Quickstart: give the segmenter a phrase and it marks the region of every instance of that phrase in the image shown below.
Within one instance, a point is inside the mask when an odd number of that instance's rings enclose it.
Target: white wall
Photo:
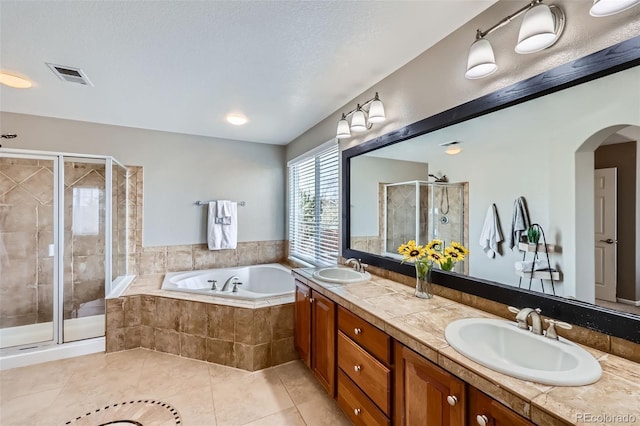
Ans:
[[[144,219],[143,246],[194,244],[205,242],[206,207],[194,206],[195,200],[228,199],[247,202],[246,207],[238,207],[238,241],[282,240],[284,235],[285,148],[280,146],[245,142],[74,121],[2,112],[0,116],[1,133],[18,133],[18,139],[2,140],[3,148],[11,148],[107,155],[111,155],[124,164],[144,167]]]
[[[351,237],[370,236],[375,236],[379,234],[379,203],[378,199],[379,183],[394,183],[415,180],[428,180],[428,164],[408,161],[394,160],[365,156],[361,156],[351,160],[351,233]]]

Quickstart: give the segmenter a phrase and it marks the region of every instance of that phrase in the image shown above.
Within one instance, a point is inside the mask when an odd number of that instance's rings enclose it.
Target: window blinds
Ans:
[[[290,256],[307,262],[317,266],[323,266],[336,264],[339,253],[339,151],[336,143],[329,148],[322,150],[311,157],[304,158],[289,164],[289,198],[290,202],[289,221]]]

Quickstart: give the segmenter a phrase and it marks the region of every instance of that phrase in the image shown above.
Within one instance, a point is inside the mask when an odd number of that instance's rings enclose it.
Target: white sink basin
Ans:
[[[361,273],[349,268],[331,267],[327,268],[324,268],[314,272],[313,275],[314,277],[327,282],[336,283],[357,283],[369,281],[371,279],[371,275],[367,272]]]
[[[600,378],[602,371],[600,364],[591,354],[575,344],[562,338],[555,340],[518,328],[515,323],[497,319],[471,318],[454,321],[445,328],[445,338],[454,349],[467,357],[493,370],[521,379],[549,385],[562,386],[579,386],[594,383]]]

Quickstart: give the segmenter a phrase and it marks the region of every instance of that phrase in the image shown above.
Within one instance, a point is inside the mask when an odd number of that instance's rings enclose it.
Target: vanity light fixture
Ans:
[[[594,3],[591,8],[589,12],[591,16],[598,17],[604,17],[612,15],[626,10],[636,5],[640,4],[640,0],[594,0]]]
[[[0,74],[0,83],[10,87],[15,88],[24,89],[32,87],[32,82],[26,78],[10,73],[2,71]]]
[[[511,15],[507,16],[490,28],[484,31],[477,29],[476,38],[470,49],[467,62],[467,70],[464,76],[468,79],[476,79],[483,78],[495,72],[497,67],[492,47],[485,37],[500,28],[508,24],[524,13],[524,15],[515,49],[516,53],[525,54],[541,51],[553,45],[559,38],[564,30],[565,16],[563,10],[555,5],[547,5],[542,3],[543,0],[533,0]]]
[[[376,92],[374,97],[361,104],[357,104],[356,108],[346,113],[342,113],[341,118],[338,123],[336,135],[337,139],[345,139],[351,137],[351,132],[360,133],[365,131],[371,128],[373,123],[380,123],[386,120],[383,102],[379,98],[378,92]],[[351,123],[346,119],[351,115]]]

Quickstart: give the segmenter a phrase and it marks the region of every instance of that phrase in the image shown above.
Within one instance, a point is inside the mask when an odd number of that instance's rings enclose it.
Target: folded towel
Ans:
[[[486,215],[479,242],[484,251],[489,258],[493,258],[499,249],[499,243],[503,241],[503,237],[495,204],[492,204],[489,208]]]
[[[546,258],[541,258],[534,261],[523,261],[515,262],[514,266],[516,271],[523,272],[530,272],[533,270],[544,270],[549,268],[549,264]]]
[[[229,219],[227,224],[217,222],[217,202],[213,201],[209,202],[208,211],[207,238],[208,247],[210,250],[231,249],[235,249],[237,245],[237,203],[233,202],[230,202],[229,209]]]
[[[216,207],[215,222],[219,224],[230,225],[232,220],[231,213],[231,206],[232,202],[228,200],[218,200],[216,203]]]
[[[518,197],[514,203],[510,237],[509,242],[509,247],[512,249],[517,246],[520,241],[523,234],[528,230],[530,223],[526,206],[525,201],[523,197]]]

